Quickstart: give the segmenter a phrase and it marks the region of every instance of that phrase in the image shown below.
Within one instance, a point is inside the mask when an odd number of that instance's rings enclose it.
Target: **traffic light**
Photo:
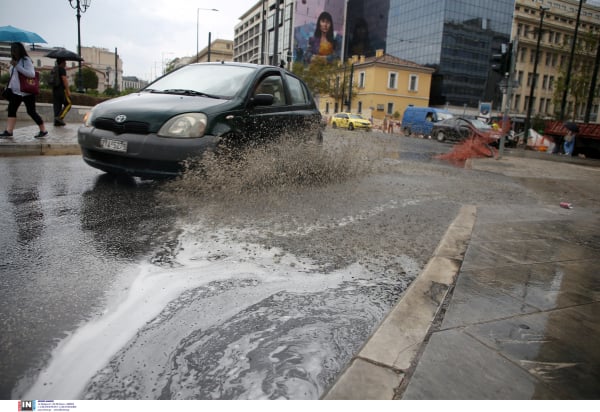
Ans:
[[[492,54],[491,64],[492,70],[498,73],[503,77],[511,70],[511,66],[512,52],[513,43],[512,42],[508,44],[502,43],[501,48],[502,54]]]

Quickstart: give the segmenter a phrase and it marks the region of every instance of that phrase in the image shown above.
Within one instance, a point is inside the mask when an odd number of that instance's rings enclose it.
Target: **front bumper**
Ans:
[[[155,134],[147,134],[143,135],[126,133],[120,134],[91,127],[81,126],[78,131],[78,144],[80,145],[84,161],[91,166],[109,173],[122,174],[147,178],[155,178],[174,177],[180,175],[183,170],[183,161],[201,156],[204,152],[215,149],[221,137],[207,135],[200,138],[181,139],[160,137]],[[103,148],[100,143],[103,138],[127,143],[127,150],[124,152]]]

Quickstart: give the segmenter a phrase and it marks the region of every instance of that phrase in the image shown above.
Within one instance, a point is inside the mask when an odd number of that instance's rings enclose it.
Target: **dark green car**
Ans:
[[[201,155],[208,150],[216,150],[222,146],[237,148],[276,139],[286,133],[304,140],[311,139],[322,141],[321,115],[306,84],[292,73],[278,67],[229,62],[191,64],[165,75],[138,92],[97,104],[86,117],[84,126],[78,129],[78,139],[84,161],[91,166],[112,174],[121,174],[149,178],[172,177],[181,174],[183,161]]]

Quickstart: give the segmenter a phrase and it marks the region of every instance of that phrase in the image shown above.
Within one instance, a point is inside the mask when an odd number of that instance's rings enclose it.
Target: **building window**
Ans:
[[[387,114],[392,115],[393,113],[394,104],[392,103],[388,103],[387,106]]]
[[[550,76],[549,79],[548,89],[551,90],[553,90],[554,82],[554,76]]]
[[[547,89],[548,87],[548,75],[544,75],[543,78],[542,87],[543,89]]]
[[[326,102],[325,109],[325,113],[327,113],[328,114],[330,109],[329,102]]]
[[[358,87],[360,88],[364,88],[365,86],[365,72],[360,72],[359,75],[359,80]]]
[[[418,76],[414,74],[411,74],[409,78],[409,91],[415,92],[418,91]]]
[[[513,110],[519,111],[519,108],[521,97],[522,96],[517,94],[515,97],[514,101]]]
[[[525,62],[525,57],[527,52],[527,48],[521,48],[520,50],[520,54],[519,61],[521,62]]]
[[[397,89],[397,73],[395,72],[389,72],[388,77],[388,88],[393,89]]]
[[[362,102],[360,101],[359,100],[357,110],[359,114],[362,113]]]

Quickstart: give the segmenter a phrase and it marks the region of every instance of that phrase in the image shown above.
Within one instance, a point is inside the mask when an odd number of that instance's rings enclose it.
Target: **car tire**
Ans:
[[[404,136],[408,136],[407,137],[411,135],[411,131],[410,128],[405,128],[403,129],[404,135]]]
[[[348,130],[352,131],[353,129],[354,131],[354,126],[351,122],[348,126]]]
[[[332,127],[333,129],[337,129],[337,124],[334,122],[332,122]]]
[[[440,142],[442,142],[446,140],[446,137],[443,131],[438,131],[436,134],[436,139]]]

